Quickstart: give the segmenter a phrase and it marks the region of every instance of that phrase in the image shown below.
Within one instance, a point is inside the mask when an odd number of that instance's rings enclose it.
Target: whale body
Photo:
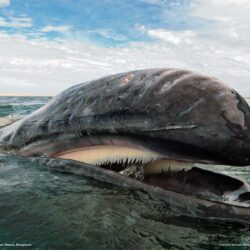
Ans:
[[[57,158],[82,162],[96,169],[106,169],[107,174],[113,171],[128,178],[132,178],[147,185],[184,194],[208,198],[211,193],[215,199],[226,195],[230,201],[248,203],[250,199],[250,191],[249,184],[239,179],[199,168],[194,164],[223,164],[237,166],[250,166],[250,109],[246,101],[238,93],[215,78],[186,70],[174,69],[146,69],[117,74],[73,86],[52,99],[43,107],[20,120],[0,129],[0,146],[1,150],[27,157],[34,157]]]

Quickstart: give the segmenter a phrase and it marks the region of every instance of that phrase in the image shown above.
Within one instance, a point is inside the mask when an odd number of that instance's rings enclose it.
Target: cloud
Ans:
[[[50,25],[45,27],[44,27],[39,31],[44,32],[58,32],[65,33],[69,31],[70,31],[71,28],[68,26],[54,26]]]
[[[194,32],[190,31],[184,31],[178,32],[174,31],[170,31],[162,29],[150,29],[146,31],[143,32],[145,33],[149,36],[153,38],[159,39],[167,42],[171,44],[178,45],[182,43],[191,44],[192,42],[192,37],[195,35]]]
[[[140,2],[151,4],[160,4],[164,3],[164,0],[140,0]]]
[[[190,68],[196,70],[212,75],[224,81],[239,91],[243,96],[250,96],[250,49],[249,45],[250,35],[250,1],[246,0],[230,0],[226,1],[218,0],[201,0],[193,3],[190,16],[205,19],[211,23],[202,29],[184,30],[180,31],[163,29],[151,29],[144,26],[139,27],[139,31],[153,38],[158,40],[159,47],[168,48],[167,58],[174,66],[182,63],[184,67]]]
[[[184,68],[201,72],[218,78],[238,91],[244,96],[250,96],[250,49],[249,45],[250,37],[250,2],[243,0],[230,0],[226,1],[216,0],[199,0],[193,4],[189,12],[190,17],[197,17],[207,20],[211,25],[194,28],[190,27],[184,30],[175,30],[157,26],[137,25],[136,32],[148,38],[146,42],[131,42],[125,45],[113,47],[103,47],[90,41],[80,40],[75,40],[71,37],[50,40],[46,40],[46,33],[54,31],[59,32],[74,32],[73,26],[49,26],[43,27],[44,37],[31,39],[23,34],[11,34],[7,32],[0,32],[0,92],[9,92],[10,88],[17,92],[40,94],[56,94],[74,84],[97,78],[102,76],[136,69],[158,67],[167,67]],[[110,29],[96,29],[90,32],[98,33],[102,36],[117,38],[111,27]],[[13,23],[13,19],[0,19],[0,25]],[[157,0],[148,0],[156,4]],[[27,22],[32,24],[31,19]]]
[[[224,6],[226,7],[231,6],[235,7],[233,6],[241,6],[241,7],[245,5],[245,4],[249,4],[249,0],[225,0],[227,1],[221,0],[199,0],[198,4],[200,7],[205,5],[209,7],[210,9],[212,5],[213,6]]]
[[[27,17],[10,17],[9,20],[6,20],[6,18],[0,17],[0,27],[17,28],[28,28],[32,27],[32,19]]]
[[[161,5],[159,6],[167,5],[171,7],[178,6],[182,5],[181,4],[181,1],[176,0],[171,2],[172,1],[164,0],[140,0],[140,2],[141,2],[154,5]]]
[[[86,32],[89,34],[91,34],[98,35],[104,38],[111,39],[117,41],[124,41],[128,38],[124,35],[120,34],[118,34],[110,29],[96,29],[94,30],[90,30]]]
[[[143,42],[135,42],[123,47],[111,47],[107,48],[88,42],[79,42],[68,40],[61,40],[51,41],[44,39],[28,39],[24,36],[20,35],[12,35],[5,33],[0,33],[0,72],[1,92],[9,92],[9,84],[15,85],[15,93],[18,90],[25,93],[42,94],[56,94],[60,92],[71,85],[100,77],[105,75],[137,69],[156,67],[169,67],[184,68],[199,71],[217,77],[233,87],[245,96],[250,94],[249,80],[250,76],[249,62],[250,58],[243,53],[238,53],[240,49],[236,47],[229,52],[227,48],[223,48],[223,42],[218,47],[217,44],[198,33],[188,32],[172,32],[170,33],[180,42],[176,44],[175,42],[166,42],[164,38],[152,44]],[[155,34],[159,31],[155,30]]]
[[[3,7],[5,7],[9,5],[10,4],[10,0],[0,0],[0,8]]]

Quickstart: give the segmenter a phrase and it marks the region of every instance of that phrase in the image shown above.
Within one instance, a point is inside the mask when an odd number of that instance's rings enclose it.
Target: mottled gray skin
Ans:
[[[74,86],[52,99],[48,104],[32,114],[0,130],[0,144],[3,150],[10,150],[28,155],[43,155],[43,150],[31,151],[38,144],[47,143],[63,140],[66,144],[67,138],[78,138],[86,136],[103,135],[110,135],[134,137],[146,142],[145,145],[152,141],[156,150],[161,151],[165,154],[176,155],[183,158],[194,158],[200,160],[209,160],[214,162],[235,165],[250,165],[250,110],[248,104],[239,94],[216,79],[185,70],[171,69],[147,69],[118,74]]]
[[[145,191],[167,202],[175,211],[192,216],[219,217],[242,221],[250,223],[249,207],[250,187],[245,182],[232,177],[228,177],[208,171],[193,168],[189,171],[180,172],[175,175],[158,180],[157,176],[142,182],[125,177],[118,173],[96,166],[68,160],[52,159],[56,153],[72,148],[92,144],[120,143],[124,141],[134,144],[139,144],[161,153],[169,158],[202,162],[211,162],[235,165],[250,165],[250,142],[249,138],[250,120],[250,109],[245,100],[233,90],[224,85],[216,79],[188,71],[175,69],[148,69],[114,75],[74,86],[52,99],[48,104],[30,115],[10,125],[0,129],[0,148],[5,151],[27,156],[47,156],[36,158],[53,170],[87,176],[113,183]],[[227,204],[221,200],[207,198],[203,196],[204,192],[210,194],[220,193],[216,197],[226,194],[234,198],[232,203]]]

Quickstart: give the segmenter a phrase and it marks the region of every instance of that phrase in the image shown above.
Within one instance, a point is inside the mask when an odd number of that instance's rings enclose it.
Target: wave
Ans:
[[[20,118],[24,117],[18,114],[12,114],[4,117],[0,117],[0,128],[4,127],[11,124],[16,121],[22,119]]]
[[[14,109],[14,105],[7,104],[5,105],[0,105],[0,109]]]

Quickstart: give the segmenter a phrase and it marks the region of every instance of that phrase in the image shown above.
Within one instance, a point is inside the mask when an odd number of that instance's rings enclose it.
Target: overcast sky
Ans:
[[[250,96],[250,0],[76,0],[0,0],[0,93],[27,93],[37,95],[53,95],[57,94],[69,86],[106,75],[136,69],[156,67],[168,67],[183,68],[198,71],[218,78],[234,88],[244,96]]]

